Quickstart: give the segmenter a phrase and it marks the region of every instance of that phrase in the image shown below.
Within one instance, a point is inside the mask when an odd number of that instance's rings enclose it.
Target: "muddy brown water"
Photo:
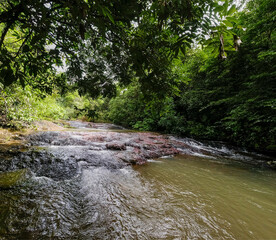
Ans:
[[[31,145],[27,151],[1,155],[0,173],[23,169],[27,169],[25,179],[17,185],[0,190],[0,239],[141,239],[276,239],[276,173],[261,164],[265,156],[227,147],[221,144],[217,146],[203,144],[190,139],[179,139],[172,137],[164,138],[153,135],[139,135],[138,139],[135,133],[105,124],[92,126],[79,122],[71,122],[77,129],[70,129],[70,132],[46,132],[30,138]],[[171,144],[181,153],[174,156],[165,155],[159,158],[149,158],[154,154],[165,154],[167,150],[159,152],[149,146],[149,139],[153,139],[157,145],[162,139],[163,144]],[[131,154],[138,149],[148,159],[146,164],[133,166],[118,156],[119,153]],[[123,150],[106,149],[106,141],[117,144],[126,146]],[[93,144],[86,142],[93,137]]]

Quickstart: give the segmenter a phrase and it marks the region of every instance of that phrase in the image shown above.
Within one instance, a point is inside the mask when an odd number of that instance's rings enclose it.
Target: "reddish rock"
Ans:
[[[107,145],[106,143],[106,148],[110,150],[121,150],[119,151],[123,150],[126,150],[126,146],[125,144],[115,143],[108,143]]]

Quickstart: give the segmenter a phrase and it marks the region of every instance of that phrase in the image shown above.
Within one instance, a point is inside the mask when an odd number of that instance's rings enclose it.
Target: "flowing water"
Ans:
[[[183,151],[181,155],[171,156],[150,160],[145,165],[131,166],[122,162],[113,163],[113,151],[104,150],[98,151],[82,143],[79,138],[83,135],[73,135],[79,145],[62,146],[49,144],[49,146],[34,149],[30,152],[25,152],[19,157],[2,160],[2,171],[27,168],[26,178],[20,185],[10,188],[0,189],[0,239],[110,239],[276,239],[276,172],[268,169],[258,167],[239,161],[232,161],[238,154],[227,148],[216,148],[189,140],[180,140],[198,149],[202,149],[201,154],[197,151]],[[247,153],[242,156],[246,159],[253,158],[251,154]],[[28,161],[33,164],[28,167],[22,163]],[[209,150],[213,154],[206,154]]]

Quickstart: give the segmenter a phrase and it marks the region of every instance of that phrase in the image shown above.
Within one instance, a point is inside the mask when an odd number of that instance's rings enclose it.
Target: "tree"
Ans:
[[[151,0],[146,1],[124,0],[109,1],[99,0],[9,0],[0,3],[0,27],[1,31],[0,44],[0,81],[6,85],[10,84],[18,80],[24,85],[30,77],[32,82],[38,80],[37,76],[42,75],[55,65],[62,65],[62,58],[66,58],[71,65],[70,72],[71,80],[77,82],[86,84],[91,82],[92,87],[86,88],[92,93],[99,94],[98,90],[94,92],[95,74],[89,75],[85,70],[81,61],[79,50],[85,48],[89,45],[90,55],[100,54],[102,63],[110,63],[111,76],[117,76],[117,80],[123,83],[128,82],[133,75],[139,78],[143,86],[151,91],[158,89],[168,89],[173,80],[170,75],[170,67],[172,56],[177,56],[179,51],[185,52],[187,47],[190,47],[194,40],[203,37],[211,24],[213,18],[221,11],[218,2],[209,0],[205,1],[195,0],[191,1],[169,0]],[[102,88],[108,87],[106,93],[113,89],[114,82],[107,77],[101,71],[97,70],[100,74],[98,84]],[[14,40],[11,44],[6,36],[13,35]],[[100,68],[92,59],[95,68]]]
[[[231,142],[261,150],[275,150],[276,122],[275,100],[276,82],[275,84],[276,39],[275,24],[271,20],[275,15],[274,1],[268,0],[257,0],[249,2],[243,12],[237,14],[233,30],[236,35],[240,35],[242,43],[238,52],[227,51],[228,57],[225,61],[217,58],[210,58],[211,51],[207,48],[200,52],[188,57],[186,62],[187,74],[191,80],[189,85],[182,88],[182,96],[176,99],[176,105],[182,116],[186,118],[188,131],[194,137],[226,140]],[[209,57],[198,60],[203,53]],[[238,26],[243,26],[243,30]]]
[[[272,20],[275,16],[274,0],[255,0],[248,3],[243,12],[237,13],[234,17],[227,20],[233,22],[230,30],[234,36],[240,36],[242,43],[237,52],[232,37],[227,41],[225,29],[228,30],[224,22],[218,24],[215,38],[207,42],[213,44],[212,48],[208,46],[190,50],[173,61],[173,77],[178,89],[173,94],[167,91],[166,98],[160,99],[160,109],[158,105],[158,99],[146,99],[141,92],[142,86],[134,88],[130,87],[111,102],[109,116],[113,121],[134,127],[150,130],[159,130],[200,139],[221,140],[249,148],[265,151],[275,151],[276,121],[275,95],[276,89],[275,75],[276,69],[275,63],[276,59],[276,38],[275,25]],[[222,59],[219,55],[220,37],[221,32],[224,36],[224,48],[226,59]],[[140,93],[139,97],[134,98],[135,94]],[[135,106],[139,106],[138,110]]]

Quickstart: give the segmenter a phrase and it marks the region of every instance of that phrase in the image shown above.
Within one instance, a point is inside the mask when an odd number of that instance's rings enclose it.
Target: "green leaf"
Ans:
[[[226,17],[226,21],[227,20],[231,22],[238,23],[239,21],[239,19],[234,17]]]
[[[102,12],[104,16],[107,16],[112,23],[115,24],[114,18],[112,17],[111,12],[107,7],[102,7]]]
[[[185,46],[181,46],[180,49],[184,56],[185,54],[186,56],[186,47]]]
[[[236,11],[236,6],[234,5],[228,10],[227,15],[231,15],[234,14],[237,10]]]
[[[227,14],[227,10],[229,5],[229,1],[227,0],[225,0],[225,3],[223,5],[223,11],[225,15]]]
[[[223,22],[227,27],[231,27],[232,29],[233,25],[231,22],[230,22],[226,20],[223,21]]]
[[[222,12],[224,9],[225,8],[221,5],[217,5],[215,9],[217,13],[218,12]]]

